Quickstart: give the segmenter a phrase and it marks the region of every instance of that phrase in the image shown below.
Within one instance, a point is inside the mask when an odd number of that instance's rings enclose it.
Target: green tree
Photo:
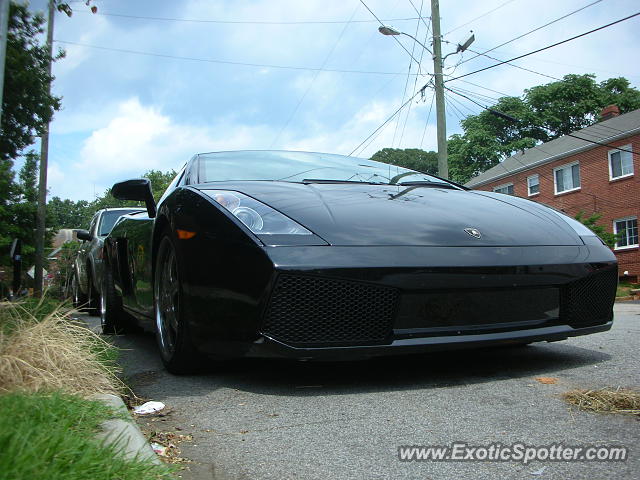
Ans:
[[[13,168],[15,159],[30,145],[60,107],[60,98],[49,94],[49,86],[53,79],[47,72],[49,52],[46,46],[42,42],[44,20],[41,14],[32,15],[27,5],[11,2],[7,38],[3,106],[0,141],[0,263],[5,264],[9,261],[8,250],[13,238],[27,239],[24,253],[29,257],[29,247],[33,241],[34,218],[31,214],[32,203],[28,200],[32,195],[35,184],[35,173],[37,169],[37,156],[31,152],[25,156],[25,163],[17,182]],[[57,53],[56,60],[62,57],[62,53]]]
[[[462,121],[463,134],[452,135],[448,141],[450,171],[452,179],[462,183],[497,164],[502,159],[515,153],[596,123],[603,107],[615,103],[623,113],[640,108],[640,91],[630,86],[628,80],[621,78],[613,78],[597,83],[593,74],[579,75],[566,75],[562,80],[534,87],[525,91],[522,97],[502,97],[491,109],[503,113],[520,120],[516,123],[485,110]]]
[[[57,231],[64,228],[71,229],[83,229],[88,227],[93,212],[90,209],[90,204],[87,200],[74,201],[67,199],[63,200],[59,197],[55,196],[48,201],[47,206],[47,227]]]
[[[18,181],[13,184],[11,202],[7,209],[11,221],[3,232],[7,239],[19,238],[23,241],[22,252],[23,260],[26,264],[30,264],[33,260],[33,255],[35,250],[34,239],[34,235],[37,204],[37,192],[39,156],[33,151],[29,151],[25,156],[25,160],[23,165],[18,174]],[[9,259],[4,257],[3,263],[8,263]]]
[[[602,214],[594,213],[588,217],[585,218],[583,211],[580,211],[574,218],[582,223],[600,237],[605,244],[611,248],[613,248],[620,237],[616,234],[607,231],[605,227],[596,223],[602,216]]]
[[[171,182],[177,174],[174,170],[164,172],[152,169],[141,175],[145,178],[148,178],[151,182],[152,193],[156,202],[160,199]],[[144,206],[141,202],[123,200],[119,200],[111,195],[111,189],[107,189],[102,196],[98,198],[89,204],[90,218],[94,211],[104,208],[113,207]]]
[[[410,169],[433,175],[437,174],[437,153],[432,151],[426,151],[419,149],[405,149],[385,148],[372,155],[371,160],[377,161]]]
[[[103,195],[90,202],[84,200],[74,201],[67,199],[64,200],[57,196],[50,199],[47,205],[47,227],[54,231],[64,228],[79,229],[83,229],[87,228],[94,213],[98,210],[104,208],[115,207],[138,206],[142,203],[115,199],[111,194],[108,188]],[[157,202],[176,175],[176,172],[172,170],[165,172],[158,170],[149,170],[142,176],[150,179],[154,198]]]
[[[42,40],[44,19],[41,14],[32,14],[26,4],[10,4],[10,12],[7,41],[3,102],[2,133],[0,140],[0,161],[10,162],[18,156],[20,152],[33,143],[35,136],[40,135],[53,116],[54,112],[61,108],[60,98],[49,94],[49,86],[54,78],[46,73],[49,60],[49,50]],[[64,54],[61,50],[53,60],[61,59]]]
[[[174,170],[163,172],[159,170],[153,170],[153,169],[146,172],[143,177],[150,179],[154,198],[156,202],[160,199],[173,179],[174,179],[177,174]]]

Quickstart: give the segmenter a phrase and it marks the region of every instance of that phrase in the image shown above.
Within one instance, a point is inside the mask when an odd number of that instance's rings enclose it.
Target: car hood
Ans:
[[[556,215],[544,212],[543,208],[529,201],[509,202],[509,196],[484,192],[446,189],[442,188],[360,184],[308,184],[281,182],[221,182],[216,184],[198,185],[198,189],[214,189],[239,191],[273,207],[312,231],[332,245],[353,246],[409,245],[414,246],[523,246],[583,245],[580,237]],[[476,229],[482,235],[478,238],[467,233],[464,229]]]

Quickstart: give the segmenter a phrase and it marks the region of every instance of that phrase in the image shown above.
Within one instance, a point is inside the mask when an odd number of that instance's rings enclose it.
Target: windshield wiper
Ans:
[[[319,179],[303,179],[300,183],[307,183],[330,184],[363,184],[378,185],[382,185],[387,184],[382,182],[361,181],[353,180],[341,180]]]
[[[426,181],[410,181],[406,182],[400,182],[395,185],[402,186],[423,186],[440,188],[451,189],[459,189],[455,186],[447,183],[442,182]]]

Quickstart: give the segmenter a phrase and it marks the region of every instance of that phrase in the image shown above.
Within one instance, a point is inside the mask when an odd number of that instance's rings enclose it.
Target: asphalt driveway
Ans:
[[[122,362],[127,377],[138,395],[166,403],[174,411],[153,425],[157,429],[193,434],[193,444],[182,444],[183,455],[193,460],[189,470],[181,473],[184,479],[391,479],[400,478],[431,479],[526,478],[531,479],[616,478],[635,479],[640,477],[640,423],[636,417],[591,414],[570,409],[558,395],[573,388],[598,388],[608,386],[640,387],[640,364],[638,346],[640,338],[640,304],[616,304],[616,319],[612,331],[560,342],[536,344],[531,346],[387,358],[349,363],[303,363],[288,361],[244,360],[232,362],[195,376],[177,377],[166,373],[158,359],[153,335],[114,336],[113,342],[123,349]],[[624,445],[630,449],[627,462],[536,462],[526,465],[514,462],[399,462],[399,445],[448,445],[457,440],[476,445],[524,443],[539,446],[557,443],[568,445]],[[541,376],[558,378],[557,384],[542,384],[534,379]],[[88,322],[95,327],[98,319],[87,316]]]

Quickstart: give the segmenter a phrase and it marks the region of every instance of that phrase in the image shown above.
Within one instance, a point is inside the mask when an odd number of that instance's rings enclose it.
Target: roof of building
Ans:
[[[477,187],[500,179],[521,171],[530,169],[542,164],[597,147],[593,142],[608,143],[631,135],[640,131],[640,109],[638,109],[609,119],[571,133],[592,140],[587,141],[566,135],[518,153],[506,159],[495,166],[473,178],[464,185],[468,187]]]

